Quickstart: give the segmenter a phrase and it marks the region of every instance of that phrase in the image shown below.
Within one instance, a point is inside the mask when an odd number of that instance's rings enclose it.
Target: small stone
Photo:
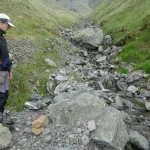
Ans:
[[[20,129],[18,128],[16,128],[15,131],[20,131]]]
[[[46,136],[45,139],[46,142],[50,142],[52,139],[53,138],[49,135],[50,136]]]
[[[145,104],[146,110],[149,110],[150,112],[150,102],[146,102]]]
[[[30,121],[29,121],[25,124],[28,126],[29,126],[33,123]]]
[[[48,69],[45,70],[46,73],[50,73],[50,70]]]
[[[84,135],[82,137],[82,141],[83,145],[85,145],[89,144],[90,140],[88,136]]]
[[[138,88],[133,85],[128,87],[128,91],[132,93],[136,93],[138,90]]]
[[[69,135],[69,139],[72,140],[74,139],[74,134],[70,134],[72,135]]]
[[[43,135],[47,135],[51,132],[50,131],[49,129],[45,129],[43,133]]]
[[[88,122],[88,127],[89,131],[94,131],[96,128],[95,122],[96,121],[92,120]]]
[[[28,139],[24,138],[22,139],[17,143],[20,145],[24,144],[27,140]]]
[[[25,128],[23,131],[23,133],[29,134],[30,132],[31,134],[31,129],[29,128]]]
[[[81,134],[82,129],[81,128],[77,128],[77,133],[80,134]]]
[[[45,62],[49,65],[53,67],[56,67],[57,66],[55,62],[54,62],[50,59],[45,59]]]
[[[88,130],[86,130],[85,129],[84,134],[89,135],[90,133],[90,131]]]

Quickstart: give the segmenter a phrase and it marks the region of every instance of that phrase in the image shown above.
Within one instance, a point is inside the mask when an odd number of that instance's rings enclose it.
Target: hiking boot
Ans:
[[[9,125],[2,122],[2,125],[6,127],[11,131],[15,131],[15,129],[14,124]]]
[[[2,123],[7,125],[11,125],[15,124],[14,120],[10,118],[5,119],[7,118],[3,118]]]

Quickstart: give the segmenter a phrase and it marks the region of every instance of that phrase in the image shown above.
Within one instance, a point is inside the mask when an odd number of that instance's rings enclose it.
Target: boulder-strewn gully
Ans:
[[[116,72],[116,68],[124,66],[124,63],[119,64],[114,62],[113,59],[121,51],[121,47],[113,46],[113,38],[109,35],[105,35],[102,30],[96,27],[86,27],[75,32],[71,29],[63,29],[61,33],[64,38],[72,43],[72,50],[68,56],[66,56],[67,61],[65,63],[55,74],[50,74],[47,84],[48,96],[44,98],[37,94],[30,95],[31,102],[25,103],[25,110],[22,112],[11,112],[15,120],[15,130],[10,132],[7,127],[0,126],[0,146],[2,149],[17,150],[149,150],[150,136],[150,117],[149,113],[150,107],[150,80],[146,81],[147,74],[140,70],[126,74],[120,74]],[[134,64],[130,64],[125,66],[129,71],[133,69]],[[46,62],[50,65],[55,63],[52,60]]]

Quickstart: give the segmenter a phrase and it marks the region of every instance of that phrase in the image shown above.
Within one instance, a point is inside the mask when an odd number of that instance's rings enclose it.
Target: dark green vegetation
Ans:
[[[143,69],[148,73],[150,74],[150,8],[149,10],[150,5],[150,1],[148,0],[102,0],[104,1],[100,1],[100,6],[99,6],[97,11],[90,17],[91,22],[98,25],[99,27],[103,29],[105,33],[114,35],[115,44],[120,45],[118,46],[123,46],[123,49],[121,53],[118,57],[120,58],[120,62],[125,62],[129,63],[132,62],[136,63],[136,65],[134,69]]]

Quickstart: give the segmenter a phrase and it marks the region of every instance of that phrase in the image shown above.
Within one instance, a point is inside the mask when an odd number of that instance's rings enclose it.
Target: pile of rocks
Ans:
[[[8,40],[8,48],[11,56],[13,60],[13,66],[16,67],[16,65],[20,64],[18,63],[23,63],[27,62],[27,61],[33,54],[37,49],[38,46],[35,45],[34,42],[33,42],[27,38],[21,38],[23,39],[13,40],[14,39]]]
[[[131,150],[135,150],[140,149],[149,150],[150,134],[150,117],[145,117],[142,115],[136,115],[139,113],[145,113],[147,108],[149,111],[150,95],[150,81],[145,80],[148,75],[141,71],[137,71],[126,74],[120,74],[114,71],[120,64],[114,64],[112,60],[121,49],[121,48],[113,45],[113,40],[110,35],[105,35],[99,28],[87,28],[82,31],[72,34],[70,39],[75,45],[79,44],[82,48],[81,50],[75,53],[70,53],[64,66],[56,73],[50,75],[47,84],[47,88],[49,95],[48,97],[44,98],[37,94],[31,96],[32,103],[30,102],[26,103],[26,107],[30,108],[20,113],[14,113],[13,116],[16,116],[16,128],[15,132],[12,132],[13,139],[9,149],[13,150],[15,149],[19,150],[26,149],[38,150],[42,149],[46,150],[50,149],[55,150],[111,150],[124,150],[122,149]],[[38,136],[33,135],[31,128],[32,128],[32,122],[37,119],[41,115],[45,115],[49,121],[43,133]],[[147,106],[142,108],[140,105]]]

